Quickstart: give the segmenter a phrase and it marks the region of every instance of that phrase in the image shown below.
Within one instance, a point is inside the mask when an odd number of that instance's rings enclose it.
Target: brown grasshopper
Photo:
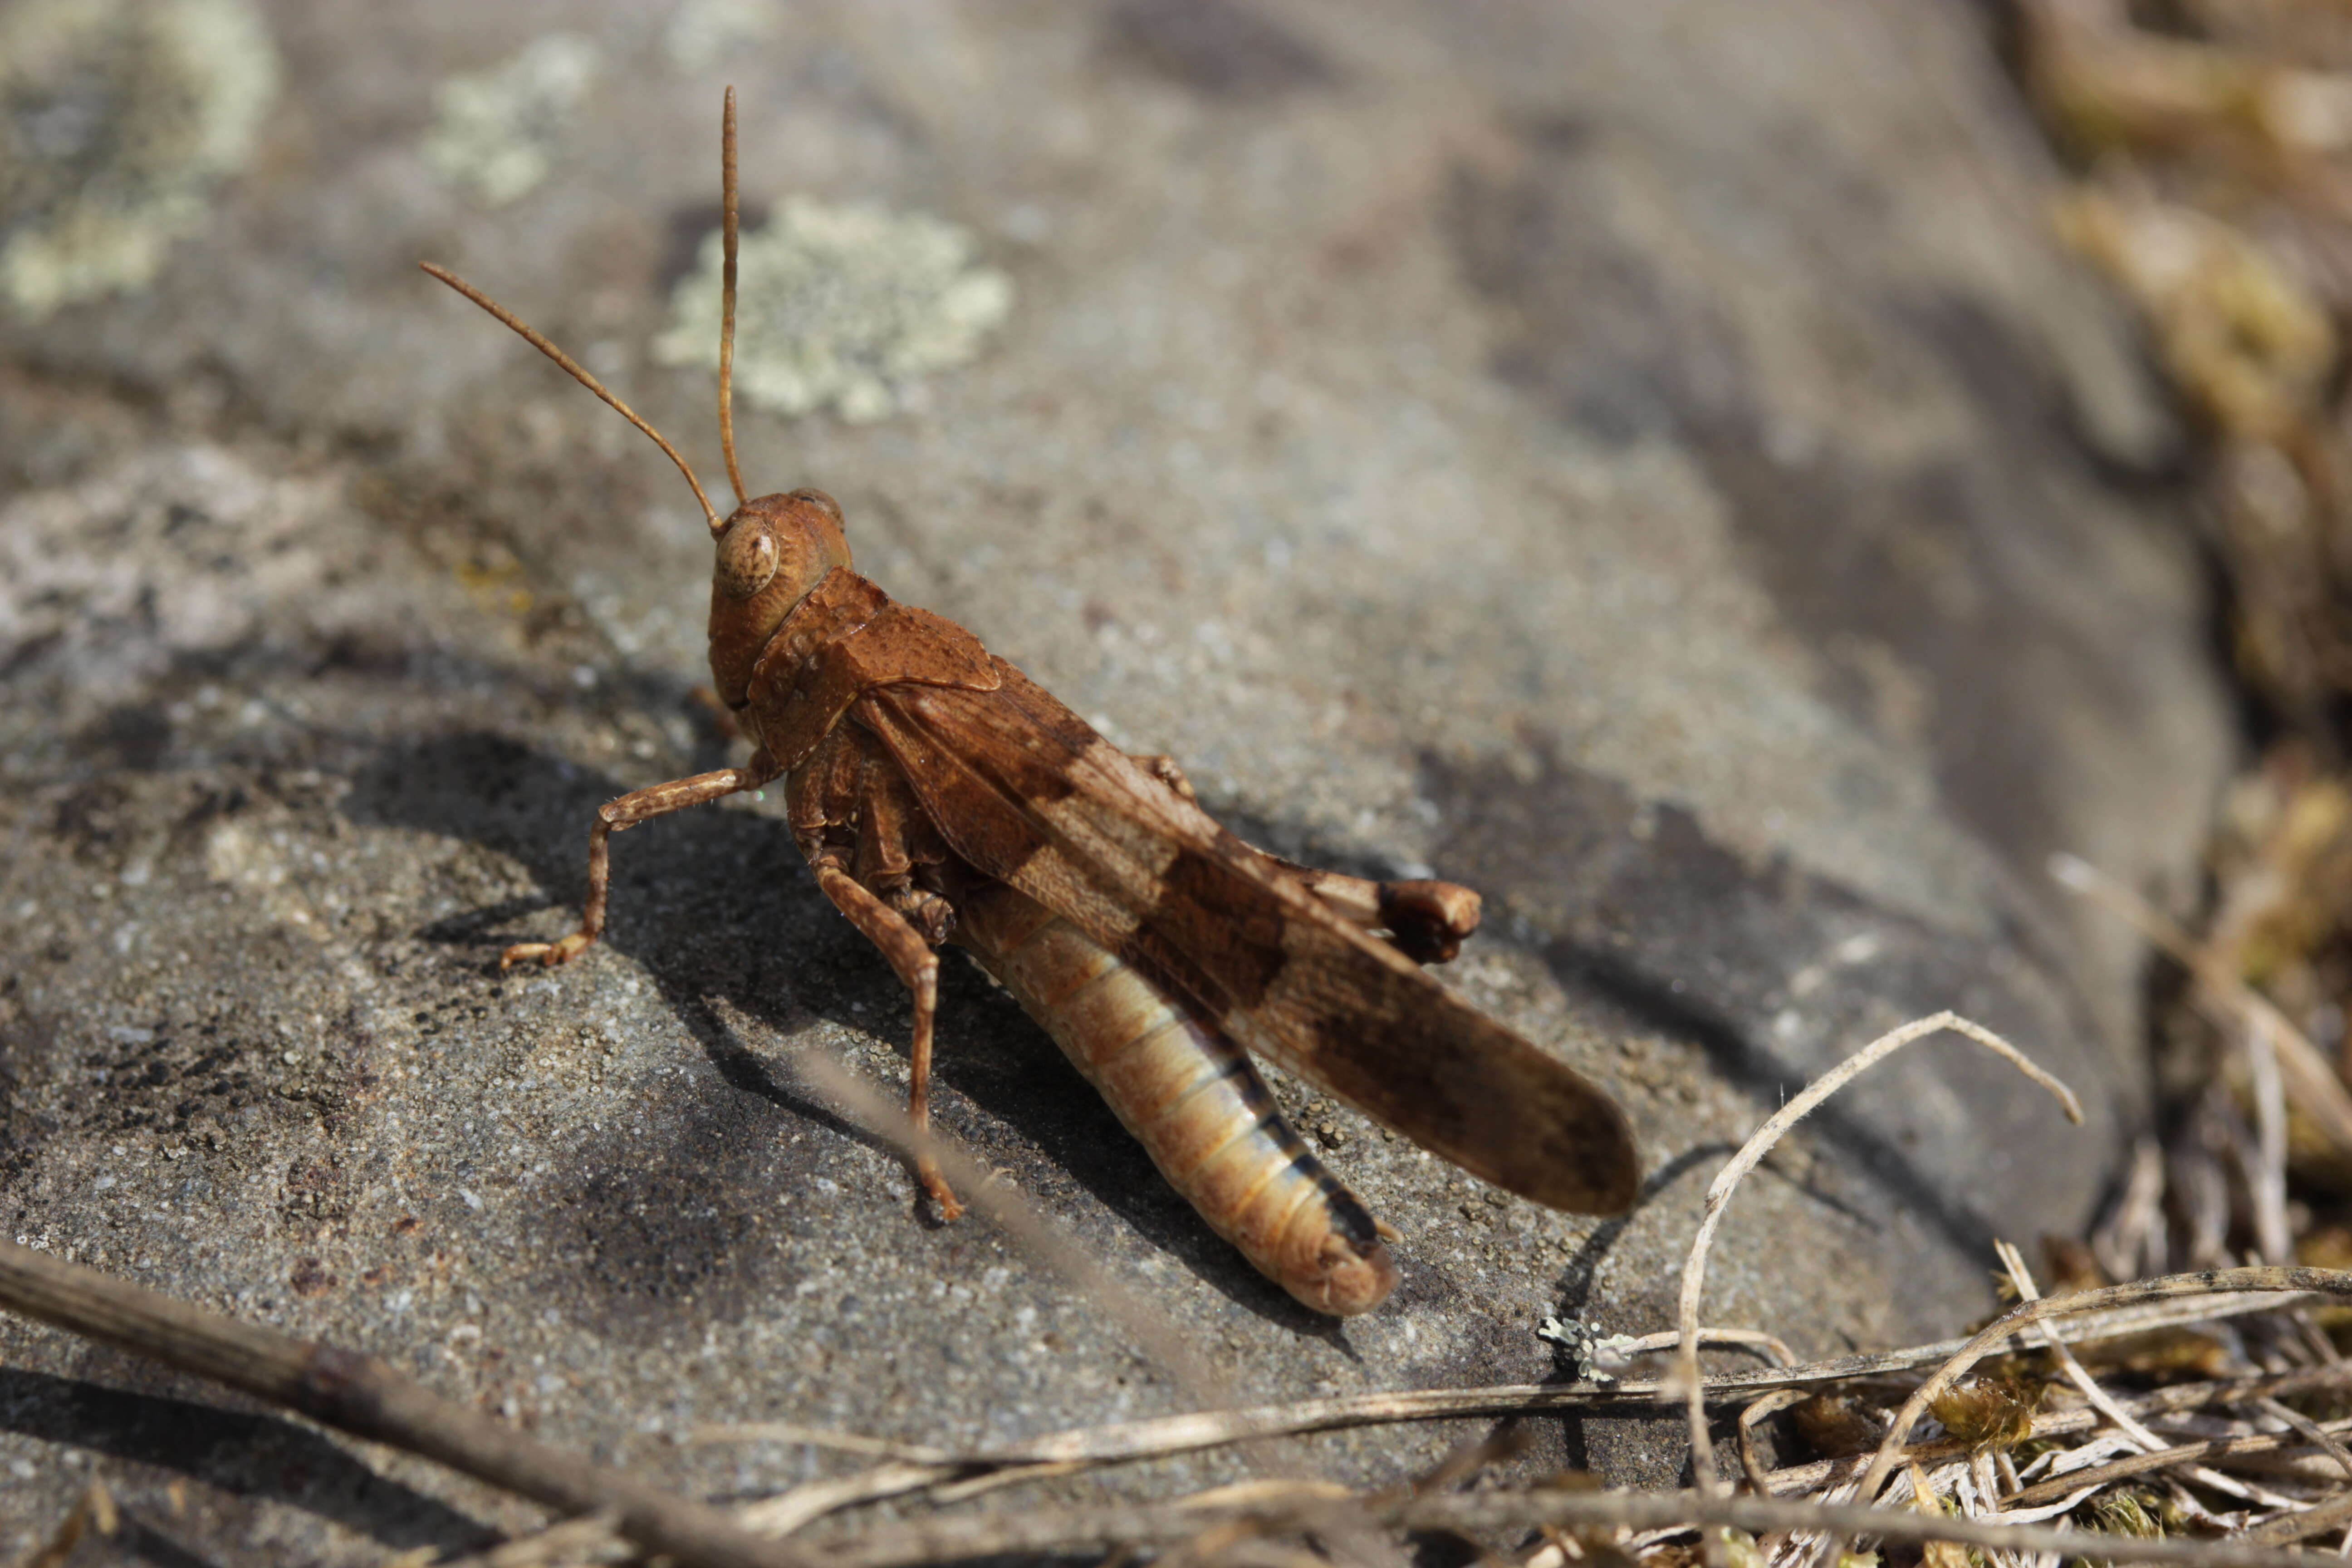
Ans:
[[[693,488],[718,546],[708,632],[716,690],[758,742],[748,763],[639,789],[601,806],[590,834],[588,895],[581,927],[557,942],[510,946],[501,962],[565,963],[599,938],[606,913],[609,835],[653,817],[784,779],[789,825],[824,893],[883,953],[913,998],[909,1118],[926,1131],[940,943],[962,944],[1043,1025],[1206,1221],[1299,1301],[1325,1313],[1355,1314],[1377,1306],[1399,1279],[1379,1224],[1286,1124],[1247,1053],[1259,1052],[1480,1178],[1558,1209],[1622,1213],[1637,1193],[1637,1154],[1624,1114],[1604,1090],[1432,982],[1418,964],[1451,959],[1479,921],[1478,895],[1444,881],[1374,882],[1296,865],[1252,848],[1207,816],[1172,761],[1127,755],[958,625],[891,599],[853,569],[840,507],[814,489],[747,500],[734,447],[730,401],[738,228],[735,99],[729,89],[722,121],[723,258],[719,412],[721,445],[738,508],[720,519],[683,457],[643,419],[537,331],[444,268],[425,268],[514,330],[659,444]],[[917,1158],[921,1184],[948,1220],[961,1208],[929,1157]]]

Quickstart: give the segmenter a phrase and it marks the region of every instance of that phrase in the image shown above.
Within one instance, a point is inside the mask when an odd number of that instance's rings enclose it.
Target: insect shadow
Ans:
[[[791,1037],[819,1017],[906,1047],[906,994],[879,954],[832,910],[805,874],[784,822],[754,811],[705,808],[649,824],[615,840],[611,910],[603,942],[636,962],[727,1085],[793,1118],[897,1157],[894,1149],[843,1119],[797,1079],[789,1058],[748,1044],[738,1021]],[[937,1117],[984,1163],[1008,1171],[1023,1191],[1068,1217],[1067,1197],[1083,1189],[1141,1237],[1242,1306],[1280,1327],[1346,1345],[1338,1323],[1300,1307],[1208,1230],[1041,1030],[967,962],[942,964]],[[418,933],[484,964],[552,909],[572,916],[585,890],[586,830],[596,806],[624,791],[623,782],[493,732],[470,730],[388,747],[358,774],[342,807],[354,820],[428,830],[518,860],[543,892],[485,902],[430,923]],[[762,1187],[804,1175],[742,1111],[704,1105],[673,1121],[667,1157],[639,1141],[579,1146],[583,1214],[606,1288],[624,1295],[669,1297],[690,1290],[719,1310],[758,1288],[755,1266],[744,1226],[712,1205],[714,1192],[760,1205]],[[592,991],[588,977],[559,974],[554,983]],[[585,1168],[607,1163],[627,1180]],[[727,1152],[729,1141],[758,1146]]]
[[[1563,1313],[1580,1315],[1591,1303],[1591,1295],[1601,1265],[1632,1223],[1633,1214],[1603,1219],[1591,1229],[1561,1270],[1554,1290]],[[1709,1161],[1719,1161],[1736,1152],[1736,1145],[1723,1142],[1707,1142],[1687,1148],[1647,1173],[1643,1182],[1634,1214],[1695,1168]]]
[[[262,1498],[302,1509],[393,1549],[480,1550],[499,1537],[467,1514],[377,1473],[320,1434],[276,1415],[233,1410],[169,1395],[131,1392],[84,1380],[13,1368],[0,1370],[0,1429],[200,1480],[225,1495]],[[172,1542],[158,1541],[161,1561],[199,1561]],[[152,1368],[124,1366],[125,1376],[152,1376]]]

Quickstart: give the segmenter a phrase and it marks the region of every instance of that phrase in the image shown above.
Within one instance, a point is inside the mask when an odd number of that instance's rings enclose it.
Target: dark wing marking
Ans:
[[[1630,1128],[1616,1102],[1591,1081],[1453,995],[1392,948],[1339,920],[1305,891],[1262,867],[1222,826],[1118,752],[1058,701],[999,659],[1003,685],[992,692],[895,684],[868,690],[851,713],[887,746],[947,842],[979,871],[1013,886],[1198,1003],[1242,1045],[1283,1065],[1472,1173],[1555,1208],[1622,1213],[1637,1195],[1638,1164]]]

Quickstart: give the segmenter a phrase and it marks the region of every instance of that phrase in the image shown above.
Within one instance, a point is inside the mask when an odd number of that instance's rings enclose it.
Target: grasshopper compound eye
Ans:
[[[730,530],[719,545],[714,581],[720,593],[730,599],[745,600],[759,593],[777,574],[780,552],[772,534],[763,521],[747,519]]]

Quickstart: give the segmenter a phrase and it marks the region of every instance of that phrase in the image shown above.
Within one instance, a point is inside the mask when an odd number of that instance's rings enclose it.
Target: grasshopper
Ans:
[[[1299,866],[1253,848],[1209,817],[1170,758],[1126,754],[959,625],[891,598],[854,569],[841,507],[815,489],[749,498],[737,461],[730,405],[739,225],[735,95],[728,89],[722,121],[723,265],[718,424],[736,509],[722,519],[678,450],[556,345],[451,272],[425,268],[514,330],[659,445],[693,488],[716,544],[708,642],[716,690],[757,747],[746,763],[638,789],[602,805],[590,830],[588,894],[580,927],[559,941],[509,946],[501,963],[564,963],[597,940],[604,925],[613,832],[782,779],[790,829],[825,897],[879,950],[913,998],[909,1116],[925,1148],[940,943],[963,945],[1043,1026],[1206,1222],[1290,1294],[1317,1311],[1347,1316],[1377,1307],[1401,1278],[1385,1243],[1394,1238],[1286,1125],[1250,1057],[1260,1053],[1475,1175],[1556,1209],[1618,1214],[1635,1198],[1639,1163],[1626,1117],[1607,1092],[1429,979],[1420,965],[1452,958],[1480,920],[1476,893],[1439,880],[1378,882]],[[929,1155],[917,1155],[917,1175],[944,1219],[961,1207]]]

